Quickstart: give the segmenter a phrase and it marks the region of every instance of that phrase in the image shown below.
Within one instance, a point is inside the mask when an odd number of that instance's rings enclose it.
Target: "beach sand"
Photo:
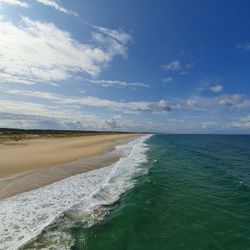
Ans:
[[[14,141],[6,141],[0,145],[0,199],[37,188],[68,177],[77,174],[82,173],[112,164],[122,156],[111,152],[117,144],[127,143],[129,140],[137,138],[142,135],[136,134],[108,134],[106,135],[95,135],[75,137],[59,138],[34,139]]]

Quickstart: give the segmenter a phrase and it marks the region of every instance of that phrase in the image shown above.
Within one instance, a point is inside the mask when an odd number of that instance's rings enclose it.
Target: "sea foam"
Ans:
[[[124,156],[117,162],[110,166],[89,172],[77,175],[32,191],[20,194],[1,201],[0,204],[0,220],[1,224],[0,231],[0,249],[17,249],[34,238],[41,233],[41,231],[53,222],[63,213],[76,214],[80,212],[88,212],[95,209],[99,206],[111,204],[119,199],[120,195],[130,188],[134,186],[134,177],[139,174],[146,171],[142,164],[147,161],[146,155],[147,147],[145,141],[151,136],[148,135],[132,141],[127,144],[117,146],[116,150],[122,152]]]

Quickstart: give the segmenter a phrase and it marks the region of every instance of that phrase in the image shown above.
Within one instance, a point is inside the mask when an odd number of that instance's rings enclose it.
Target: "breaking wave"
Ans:
[[[14,196],[4,200],[0,201],[0,219],[1,223],[0,232],[0,249],[16,249],[24,245],[40,234],[44,228],[48,226],[63,214],[73,218],[80,217],[82,218],[91,216],[101,219],[103,214],[101,209],[96,209],[104,205],[109,205],[118,200],[122,193],[134,186],[136,176],[147,172],[147,168],[142,164],[147,162],[146,156],[147,146],[145,142],[151,135],[148,135],[132,141],[127,144],[117,146],[116,150],[123,153],[123,157],[113,165],[89,172],[77,175],[32,191]],[[88,220],[89,226],[96,220]]]

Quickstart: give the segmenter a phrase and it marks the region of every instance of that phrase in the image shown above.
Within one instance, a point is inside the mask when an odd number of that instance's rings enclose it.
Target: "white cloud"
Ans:
[[[16,83],[32,85],[35,84],[36,80],[37,79],[27,79],[26,77],[20,76],[15,76],[11,74],[4,73],[0,71],[0,80],[1,82],[12,83]]]
[[[213,92],[215,93],[219,93],[219,92],[223,91],[223,86],[221,85],[217,85],[219,84],[211,86],[208,88],[208,89]]]
[[[30,97],[34,97],[41,98],[49,100],[61,100],[63,97],[59,95],[47,92],[35,91],[24,90],[18,89],[9,89],[2,87],[0,87],[1,92],[4,93],[18,95]]]
[[[181,64],[179,60],[176,60],[172,61],[167,64],[163,65],[163,69],[167,71],[179,71],[181,68]]]
[[[243,130],[248,130],[249,132],[250,128],[250,115],[248,115],[246,116],[234,118],[234,121],[230,124],[230,128],[231,127],[235,129],[239,129],[245,131]]]
[[[246,100],[246,97],[244,95],[236,94],[228,95],[230,94],[226,94],[221,96],[216,100],[218,100],[218,104],[224,106],[235,106],[243,104]]]
[[[180,60],[174,60],[164,65],[162,65],[163,70],[173,74],[174,75],[178,75],[182,76],[188,74],[191,69],[193,68],[194,64],[195,63],[186,63],[188,64],[183,63],[182,64]],[[173,78],[168,76],[162,79],[162,82],[168,83],[172,81],[173,79]]]
[[[171,106],[176,112],[171,112],[166,116],[161,116],[160,119],[155,116],[149,116],[149,120],[145,120],[145,114],[150,113],[158,114],[171,109],[167,102],[163,100],[156,102],[129,102],[109,100],[86,95],[74,97],[68,97],[48,92],[34,91],[19,89],[9,89],[1,87],[0,91],[5,99],[7,94],[12,94],[11,99],[15,99],[19,96],[23,96],[23,101],[0,100],[0,126],[31,128],[47,128],[70,129],[84,129],[138,131],[187,132],[202,132],[202,128],[208,131],[237,131],[249,129],[249,116],[250,100],[241,95],[223,95],[215,97],[206,97],[196,96],[186,100],[177,99],[171,101]],[[89,114],[85,112],[85,106],[97,108],[97,112],[93,111]],[[233,114],[241,114],[243,118],[238,118]],[[35,102],[31,101],[34,97],[38,98]],[[133,117],[137,120],[130,120],[129,117]],[[47,104],[41,104],[40,102],[44,103],[45,99]],[[135,114],[142,114],[140,115],[131,116]],[[175,107],[180,104],[179,108]]]
[[[68,107],[79,107],[84,106],[95,107],[101,109],[103,108],[108,110],[121,112],[125,114],[152,113],[157,114],[167,112],[173,109],[178,110],[182,110],[187,108],[195,110],[199,110],[213,112],[222,112],[226,110],[233,110],[237,109],[242,110],[248,110],[250,107],[250,100],[243,95],[237,94],[226,94],[214,97],[194,96],[186,100],[178,99],[172,100],[170,105],[166,100],[154,101],[156,102],[142,101],[132,102],[118,101],[100,98],[83,94],[82,96],[66,96],[48,92],[34,91],[19,89],[12,89],[0,87],[0,92],[15,95],[30,97],[34,97],[44,99],[56,104],[57,105],[65,105]]]
[[[162,79],[162,82],[167,83],[169,83],[173,80],[172,77],[166,77]]]
[[[250,115],[246,115],[248,116],[241,117],[240,120],[240,121],[249,123],[249,128],[250,126]]]
[[[0,126],[3,127],[5,123],[9,127],[34,128],[38,128],[71,129],[76,129],[77,124],[79,129],[101,129],[104,124],[104,117],[99,117],[95,115],[90,115],[68,107],[61,108],[60,106],[39,104],[30,102],[24,102],[5,100],[0,100]]]
[[[78,97],[68,97],[47,92],[34,91],[22,90],[18,89],[12,90],[13,89],[0,88],[1,92],[11,94],[31,97],[35,97],[45,99],[56,102],[57,104],[66,105],[75,105],[88,106],[102,108],[107,108],[111,110],[118,111],[125,113],[133,112],[137,113],[141,112],[146,113],[159,113],[164,112],[171,111],[171,107],[165,100],[161,100],[158,102],[148,102],[144,101],[136,102],[129,102],[115,101],[106,99],[102,99],[97,97],[91,96],[86,96],[86,95]]]
[[[92,83],[105,87],[133,87],[131,88],[138,87],[149,87],[149,85],[139,82],[131,82],[130,84],[130,82],[115,80],[96,80],[90,79],[92,80],[88,80]]]
[[[6,100],[0,100],[0,127],[11,127],[30,128],[63,129],[89,129],[106,130],[111,129],[111,124],[105,121],[111,119],[108,115],[97,115],[85,113],[74,108],[75,107],[64,106],[62,110],[61,105],[55,105],[41,104],[30,102],[26,102]]]
[[[88,130],[111,131],[139,131],[137,132],[146,131],[155,131],[154,127],[149,121],[139,122],[134,120],[124,119],[118,116],[110,116],[105,117],[99,116],[89,116],[87,115],[79,117],[79,115],[76,119],[68,118],[60,118],[49,116],[31,115],[27,115],[12,113],[0,112],[0,127],[14,128],[31,129],[49,129],[82,130]]]
[[[105,47],[106,49],[111,56],[118,55],[125,57],[126,57],[127,53],[127,47],[126,45],[130,42],[132,42],[132,38],[130,34],[126,33],[121,30],[114,30],[98,26],[94,26],[94,27],[96,31],[92,33],[93,37],[93,40]]]
[[[8,5],[20,7],[24,8],[28,8],[31,6],[27,3],[19,0],[0,0],[0,6],[3,5]]]
[[[188,99],[186,102],[187,105],[190,106],[194,106],[198,103],[196,99]]]
[[[79,15],[77,13],[62,6],[59,0],[35,0],[38,2],[47,6],[54,8],[54,9],[64,13],[68,15],[72,15],[77,16]]]
[[[125,119],[120,115],[113,115],[103,114],[95,115],[81,112],[81,111],[66,106],[62,109],[60,106],[52,105],[37,104],[29,102],[24,102],[5,100],[0,100],[0,127],[7,127],[33,129],[35,128],[40,129],[69,129],[92,130],[98,130],[103,131],[107,130],[118,131],[145,131],[152,130],[152,125],[147,121],[139,121],[131,120],[127,118]]]
[[[132,40],[132,38],[129,34],[125,33],[121,30],[115,30],[109,29],[105,27],[98,26],[94,26],[97,31],[101,32],[106,35],[107,35],[113,39],[123,44],[125,44]]]
[[[161,100],[158,102],[148,102],[144,101],[136,102],[124,102],[114,101],[106,99],[101,99],[96,97],[90,96],[84,96],[81,98],[68,98],[60,101],[60,103],[69,105],[72,104],[84,105],[89,106],[101,108],[106,108],[125,113],[132,113],[130,112],[137,113],[141,112],[146,113],[159,113],[164,112],[171,111],[171,107],[169,106],[165,100]]]
[[[30,102],[15,101],[9,100],[0,100],[0,112],[5,113],[19,114],[26,115],[36,115],[52,117],[61,118],[65,118],[68,114],[69,113],[65,110],[64,109],[65,113],[58,107],[54,106],[52,106]]]
[[[85,118],[87,119],[81,121],[85,121],[81,123],[79,120],[76,120],[68,118],[62,118],[58,119],[58,118],[42,116],[34,115],[24,115],[20,114],[4,113],[0,113],[1,120],[0,122],[0,126],[3,127],[11,128],[32,129],[53,129],[72,130],[97,129],[97,127],[98,123],[96,119],[90,119],[92,123],[92,126],[88,123],[85,122],[89,120],[89,118]]]
[[[105,120],[105,123],[109,125],[110,127],[114,128],[118,128],[123,126],[123,124],[122,119],[120,115],[115,115],[117,116],[114,116]]]
[[[236,94],[225,94],[215,97],[209,97],[195,96],[186,100],[185,105],[192,108],[209,111],[216,112],[220,112],[224,110],[241,109],[246,109],[250,108],[250,100],[245,97],[244,95]]]
[[[22,18],[21,24],[16,25],[4,19],[0,19],[0,79],[10,82],[29,83],[44,82],[49,83],[68,79],[76,75],[76,73],[85,73],[94,77],[98,76],[102,71],[113,59],[116,55],[126,56],[126,47],[129,40],[124,38],[122,43],[101,32],[93,32],[93,44],[81,43],[73,39],[70,33],[60,29],[52,23],[33,21],[27,18]],[[117,36],[127,37],[126,33],[119,31],[114,31]],[[103,38],[101,42],[95,37],[99,35]]]

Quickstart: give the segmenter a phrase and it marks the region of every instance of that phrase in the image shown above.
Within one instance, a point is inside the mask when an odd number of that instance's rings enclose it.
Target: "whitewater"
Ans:
[[[96,170],[70,177],[61,181],[24,193],[0,201],[0,219],[1,223],[0,232],[0,249],[16,249],[26,244],[37,236],[47,227],[63,214],[67,214],[74,215],[94,211],[99,207],[111,204],[118,200],[122,193],[134,186],[135,182],[134,178],[139,174],[146,173],[147,169],[143,164],[147,162],[146,152],[148,148],[145,142],[151,135],[147,135],[132,141],[127,144],[117,146],[115,150],[123,153],[123,157],[117,162],[109,166]]]

